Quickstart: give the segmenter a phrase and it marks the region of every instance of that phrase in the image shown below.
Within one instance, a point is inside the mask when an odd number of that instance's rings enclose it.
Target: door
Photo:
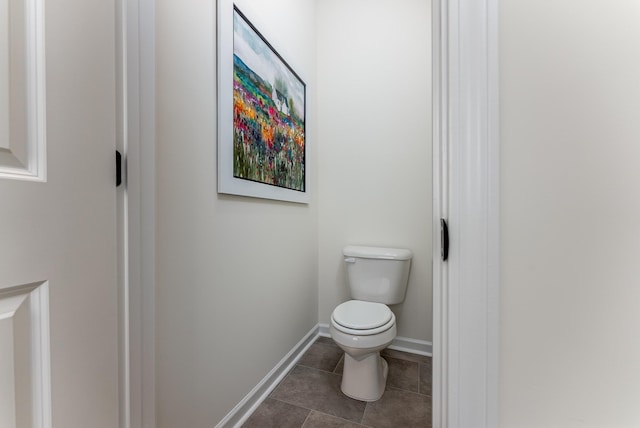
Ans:
[[[116,244],[116,193],[114,171],[114,157],[116,134],[114,1],[97,0],[0,0],[0,33],[8,31],[8,44],[3,50],[8,67],[0,68],[0,82],[10,92],[8,114],[3,115],[10,132],[0,132],[0,168],[0,224],[0,427],[118,427],[118,322]]]

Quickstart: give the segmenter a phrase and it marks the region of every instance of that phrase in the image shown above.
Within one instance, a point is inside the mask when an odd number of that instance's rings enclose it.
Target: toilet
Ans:
[[[369,402],[378,400],[384,393],[388,371],[388,364],[380,355],[380,351],[390,345],[396,336],[396,317],[387,305],[400,303],[404,300],[408,281],[412,252],[407,249],[355,246],[348,246],[343,249],[344,260],[350,292],[352,299],[337,306],[331,315],[330,334],[335,343],[345,352],[341,389],[344,394],[355,399]]]

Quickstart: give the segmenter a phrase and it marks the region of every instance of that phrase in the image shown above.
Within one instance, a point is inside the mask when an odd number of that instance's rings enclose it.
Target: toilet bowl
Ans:
[[[396,323],[395,316],[387,306],[381,303],[350,300],[337,306],[331,315],[330,334],[336,344],[345,352],[343,373],[341,389],[344,394],[352,398],[363,401],[376,401],[383,395],[385,388],[388,371],[388,364],[380,355],[380,351],[387,347],[392,342],[396,335]]]

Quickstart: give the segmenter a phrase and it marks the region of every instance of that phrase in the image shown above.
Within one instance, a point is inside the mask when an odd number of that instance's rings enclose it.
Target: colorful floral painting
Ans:
[[[233,177],[298,191],[305,192],[305,84],[238,9],[234,7],[233,28]]]

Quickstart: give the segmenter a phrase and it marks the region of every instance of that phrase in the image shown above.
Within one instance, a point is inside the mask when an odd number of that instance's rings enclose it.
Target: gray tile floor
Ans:
[[[389,372],[386,389],[382,398],[375,402],[367,403],[349,398],[340,392],[340,386],[343,363],[343,353],[330,338],[319,337],[297,364],[262,404],[256,410],[242,427],[249,428],[301,428],[331,427],[340,428],[356,427],[389,428],[431,427],[431,358],[387,349],[381,352],[389,365]]]

